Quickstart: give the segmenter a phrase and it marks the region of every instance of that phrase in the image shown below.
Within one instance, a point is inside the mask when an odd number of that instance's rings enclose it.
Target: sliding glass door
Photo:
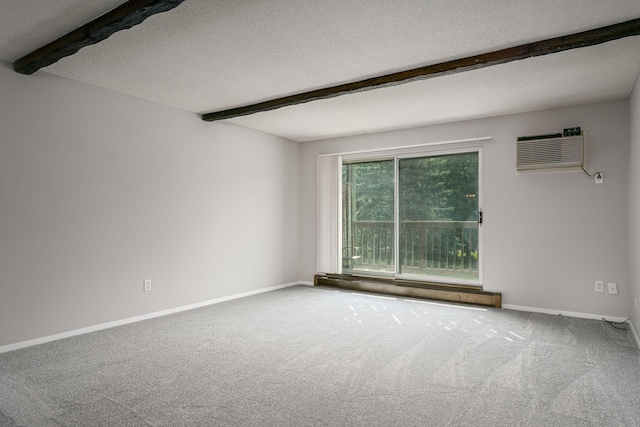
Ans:
[[[479,173],[479,151],[414,157],[398,157],[391,159],[343,164],[343,270],[347,273],[364,273],[454,283],[480,284]]]
[[[398,159],[399,199],[399,267],[397,273],[404,275],[426,276],[447,281],[475,282],[479,281],[478,196],[478,152],[403,159]]]
[[[381,161],[343,164],[343,199],[342,203],[343,233],[343,254],[342,261],[343,271],[356,270],[368,272],[393,274],[395,270],[395,225],[394,221],[395,213],[395,165],[394,160],[383,160]]]

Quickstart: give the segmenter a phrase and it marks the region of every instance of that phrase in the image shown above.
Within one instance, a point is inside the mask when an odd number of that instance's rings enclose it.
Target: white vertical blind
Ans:
[[[322,273],[341,273],[341,242],[342,238],[341,221],[341,174],[342,158],[338,155],[333,156],[319,156],[317,162],[317,181],[318,185],[317,192],[317,213],[318,217],[317,242],[317,272]]]

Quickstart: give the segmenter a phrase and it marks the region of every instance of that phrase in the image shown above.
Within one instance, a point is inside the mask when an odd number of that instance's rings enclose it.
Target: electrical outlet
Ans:
[[[604,282],[602,281],[595,281],[595,291],[598,292],[604,292]]]
[[[595,184],[602,184],[603,182],[603,174],[599,172],[598,171],[595,175]]]
[[[617,285],[616,283],[607,283],[608,290],[609,294],[616,295],[614,294],[618,294]]]
[[[144,280],[143,285],[143,291],[146,292],[150,291],[151,289],[151,280]]]

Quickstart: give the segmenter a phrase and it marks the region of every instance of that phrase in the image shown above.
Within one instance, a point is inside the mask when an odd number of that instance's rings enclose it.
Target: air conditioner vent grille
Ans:
[[[584,154],[583,135],[553,138],[547,139],[517,141],[517,171],[528,171],[559,168],[575,168],[583,166],[584,158]]]

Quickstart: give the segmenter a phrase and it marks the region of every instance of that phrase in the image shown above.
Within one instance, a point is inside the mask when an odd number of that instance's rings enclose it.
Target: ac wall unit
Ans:
[[[577,169],[582,168],[586,161],[586,145],[585,143],[586,135],[584,131],[580,135],[572,136],[556,136],[538,139],[533,139],[525,137],[518,138],[517,145],[517,172],[527,172],[572,169]]]

